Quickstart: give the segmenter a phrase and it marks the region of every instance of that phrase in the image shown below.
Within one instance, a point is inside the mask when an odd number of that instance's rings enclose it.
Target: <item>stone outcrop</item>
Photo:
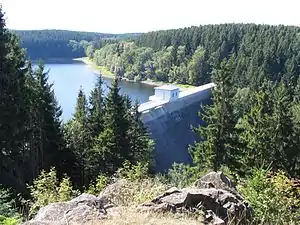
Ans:
[[[251,213],[251,210],[244,201],[242,196],[237,191],[233,183],[230,179],[220,172],[211,172],[202,177],[191,187],[180,189],[174,187],[164,192],[164,193],[141,205],[137,209],[138,212],[153,212],[157,213],[166,212],[171,212],[179,214],[189,213],[199,217],[202,222],[217,225],[227,224],[229,221],[235,225],[235,218],[239,224],[243,224],[243,220],[247,219]],[[106,187],[98,197],[88,194],[83,194],[73,200],[66,202],[52,203],[40,209],[35,217],[31,221],[24,223],[27,225],[60,225],[91,224],[109,217],[114,218],[119,214],[118,210],[122,207],[114,207],[111,202],[118,206],[122,206],[122,203],[117,203],[113,201],[114,196],[122,195],[122,190],[127,181],[121,179]]]
[[[229,190],[236,190],[234,185],[230,179],[226,176],[225,176],[223,172],[211,172],[203,176],[195,182],[195,186],[199,188],[215,188]]]
[[[89,222],[89,221],[100,220],[106,217],[107,213],[107,207],[101,199],[93,195],[89,194],[83,194],[78,197],[67,202],[52,203],[40,209],[35,217],[30,221],[25,223],[25,225],[60,225],[85,224]]]
[[[139,208],[140,211],[144,211],[163,212],[170,211],[174,213],[191,212],[202,212],[205,222],[208,222],[212,224],[224,224],[228,222],[228,219],[235,219],[242,220],[249,216],[250,210],[243,200],[242,196],[239,195],[230,179],[220,172],[212,172],[202,177],[197,181],[195,186],[181,189],[172,188],[163,194],[155,198],[150,202],[142,204]]]

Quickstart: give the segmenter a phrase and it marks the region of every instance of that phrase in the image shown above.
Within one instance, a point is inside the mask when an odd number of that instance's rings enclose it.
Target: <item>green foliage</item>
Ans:
[[[105,189],[105,193],[114,205],[123,206],[137,206],[143,203],[150,201],[155,197],[159,195],[168,189],[169,189],[169,186],[163,183],[159,180],[155,178],[148,178],[146,179],[139,179],[135,180],[123,179],[118,179],[110,185]]]
[[[139,162],[135,165],[130,163],[127,159],[123,164],[121,168],[116,172],[117,177],[127,179],[132,181],[137,180],[146,179],[148,176],[149,175],[148,170],[149,168],[147,163],[143,163]]]
[[[92,51],[88,49],[94,46],[92,45],[97,41],[107,38],[117,38],[122,37],[122,35],[108,34],[99,33],[91,32],[85,32],[62,30],[16,30],[18,31],[13,31],[16,35],[20,36],[22,48],[26,48],[28,57],[34,60],[41,59],[48,60],[55,59],[72,59],[80,57],[83,57],[85,53],[89,53]],[[129,33],[128,36],[132,36]]]
[[[141,119],[141,114],[138,110],[138,106],[139,106],[138,102],[135,102],[133,108],[131,108],[131,104],[130,103],[129,112],[130,112],[129,117],[129,128],[127,132],[128,136],[129,136],[130,154],[132,155],[133,161],[134,162],[139,162],[145,164],[149,164],[147,165],[151,168],[155,166],[155,161],[153,153],[154,145],[154,141],[149,138],[149,135],[146,128],[143,123]]]
[[[206,83],[209,79],[207,73],[209,72],[208,69],[208,64],[206,56],[205,51],[200,45],[194,53],[188,65],[189,75],[189,83],[192,84],[197,85]]]
[[[132,107],[130,99],[126,96],[122,96],[119,92],[118,78],[115,78],[106,97],[103,97],[103,92],[102,88],[103,82],[100,77],[95,88],[91,93],[89,105],[86,103],[85,96],[81,89],[79,94],[74,118],[67,123],[64,128],[64,136],[67,146],[76,158],[73,163],[75,170],[72,171],[72,177],[76,177],[75,181],[83,189],[89,186],[90,192],[99,191],[100,187],[96,187],[98,182],[96,178],[99,173],[108,176],[113,175],[123,164],[127,160],[134,165],[137,163],[151,167],[155,164],[152,153],[153,147],[153,142],[149,139],[147,131],[140,118],[141,114],[138,111],[138,105],[137,103]]]
[[[20,219],[17,217],[7,217],[0,215],[0,225],[16,225],[20,224]]]
[[[108,177],[103,175],[98,175],[98,177],[96,179],[95,184],[90,184],[88,191],[88,193],[96,195],[100,193],[107,185],[109,181]]]
[[[250,204],[254,211],[254,222],[260,224],[272,224],[277,225],[282,224],[296,224],[297,218],[300,214],[299,209],[299,190],[294,190],[293,185],[290,179],[281,171],[274,174],[270,173],[270,171],[263,169],[256,169],[253,174],[246,182],[246,183],[239,186],[239,190]],[[293,211],[292,208],[294,207],[298,207],[298,211]]]
[[[217,171],[222,165],[226,165],[234,167],[236,164],[235,159],[231,156],[235,153],[232,147],[234,138],[233,129],[235,124],[233,120],[234,116],[233,115],[232,102],[234,95],[234,91],[232,87],[233,58],[227,62],[223,62],[219,70],[214,71],[213,76],[213,80],[216,86],[213,91],[213,96],[214,104],[204,108],[204,112],[199,114],[201,118],[206,124],[206,126],[199,126],[198,128],[194,128],[194,131],[201,137],[202,141],[196,144],[190,148],[194,163],[199,167],[211,169]]]
[[[199,171],[197,167],[191,167],[191,166],[180,163],[174,163],[172,166],[172,168],[170,168],[166,176],[167,182],[168,183],[172,186],[176,187],[181,188],[192,185],[198,178],[206,172],[205,170],[201,172]]]
[[[29,187],[31,195],[33,200],[32,204],[30,208],[30,214],[33,215],[42,207],[54,202],[67,201],[71,199],[76,193],[73,189],[70,181],[68,177],[64,177],[61,181],[58,180],[56,170],[52,167],[49,172],[42,171],[38,178],[34,180],[33,184]]]
[[[14,201],[12,193],[9,190],[2,187],[0,187],[0,215],[7,217],[12,217],[17,215],[18,214],[16,208],[16,202]]]
[[[232,75],[235,81],[235,84],[241,87],[253,86],[258,87],[265,78],[270,79],[273,81],[278,81],[282,78],[288,82],[294,76],[298,76],[300,68],[296,66],[300,59],[299,53],[299,29],[298,27],[245,24],[223,24],[221,25],[209,25],[182,29],[151,32],[143,34],[133,42],[117,41],[104,43],[101,41],[95,49],[93,56],[93,61],[99,66],[105,67],[111,72],[128,79],[137,81],[149,79],[157,81],[172,82],[186,84],[198,85],[203,84],[211,80],[211,72],[219,68],[220,64],[224,59],[228,59],[232,54],[236,55],[236,70]]]

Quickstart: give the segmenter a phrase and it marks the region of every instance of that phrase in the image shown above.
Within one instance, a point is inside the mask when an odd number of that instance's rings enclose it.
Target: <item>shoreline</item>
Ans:
[[[72,60],[74,61],[78,61],[83,63],[92,68],[94,73],[95,73],[102,76],[102,77],[109,78],[113,78],[114,76],[115,75],[107,71],[102,71],[105,69],[95,65],[94,63],[87,59],[87,57],[83,57],[81,58],[76,58]]]
[[[90,60],[86,57],[81,57],[83,58],[76,58],[72,60],[77,61],[78,61],[82,62],[87,65],[91,67],[95,73],[102,76],[102,77],[109,78],[113,78],[115,75],[103,67],[97,66]],[[145,84],[151,86],[155,87],[167,84],[173,84],[171,83],[150,80],[149,79],[142,81],[138,81],[130,80],[126,78],[122,78],[122,80],[128,82]],[[196,87],[196,86],[181,84],[180,84],[172,83],[177,86],[182,90],[190,89],[191,88]]]

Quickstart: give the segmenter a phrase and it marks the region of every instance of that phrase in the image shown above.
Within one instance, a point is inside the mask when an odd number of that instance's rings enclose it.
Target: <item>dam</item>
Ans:
[[[174,162],[181,163],[190,164],[192,160],[189,154],[188,149],[189,145],[200,139],[192,131],[191,127],[201,125],[201,119],[198,115],[198,113],[201,109],[201,105],[209,104],[211,103],[212,89],[215,85],[214,82],[197,87],[191,88],[181,91],[176,85],[165,85],[155,88],[155,95],[149,97],[149,101],[140,105],[138,110],[141,114],[141,118],[144,124],[147,128],[151,138],[155,141],[155,146],[156,172],[163,172],[171,168]]]

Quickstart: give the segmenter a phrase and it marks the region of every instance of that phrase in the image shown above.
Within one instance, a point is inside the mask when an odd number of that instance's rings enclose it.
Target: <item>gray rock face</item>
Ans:
[[[243,198],[236,190],[231,181],[222,172],[212,172],[202,177],[197,181],[195,186],[181,189],[173,188],[156,197],[151,201],[143,204],[138,207],[138,211],[143,212],[154,212],[158,213],[162,212],[185,213],[199,215],[203,218],[203,222],[216,225],[226,225],[230,219],[231,224],[245,224],[243,220],[246,220],[249,214],[251,214],[251,209],[244,203]],[[40,209],[34,219],[24,224],[27,225],[63,225],[90,224],[108,217],[118,215],[118,208],[111,204],[108,204],[113,196],[121,193],[125,180],[119,180],[116,183],[105,188],[99,197],[88,194],[83,194],[67,202],[53,203],[46,206]]]
[[[235,186],[227,176],[225,176],[223,172],[211,172],[207,174],[206,174],[196,181],[195,186],[199,188],[215,188],[229,190],[236,190]]]
[[[67,202],[53,203],[46,206],[40,209],[34,219],[30,221],[25,223],[25,225],[33,225],[37,224],[46,225],[60,225],[85,224],[91,221],[105,218],[106,214],[107,214],[106,209],[103,203],[102,199],[90,194],[83,194],[72,200]]]
[[[219,172],[217,173],[209,173],[198,180],[195,187],[184,188],[180,190],[173,188],[161,195],[155,198],[150,202],[143,204],[139,207],[139,211],[146,211],[163,212],[170,211],[175,213],[188,211],[192,212],[201,211],[203,212],[205,221],[214,224],[224,224],[228,222],[228,218],[238,218],[239,220],[246,219],[247,215],[249,214],[250,210],[244,202],[242,198],[238,193],[236,194],[230,190],[235,190],[234,186],[228,178],[223,173]],[[212,184],[207,187],[207,184]]]

